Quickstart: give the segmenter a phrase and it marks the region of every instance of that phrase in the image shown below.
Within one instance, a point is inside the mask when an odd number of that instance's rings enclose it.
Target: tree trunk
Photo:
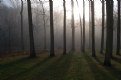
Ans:
[[[85,1],[83,0],[83,42],[82,51],[84,54],[85,50]]]
[[[105,16],[105,0],[102,0],[102,28],[101,41],[101,46],[100,53],[103,54],[104,44],[104,28]]]
[[[118,18],[117,23],[118,21],[117,26],[117,46],[116,55],[120,55],[120,0],[116,1],[118,2]]]
[[[46,50],[46,40],[47,42],[46,37],[46,26],[45,15],[45,11],[43,3],[41,0],[39,0],[40,2],[40,4],[42,4],[43,15],[43,19],[44,31],[44,50]]]
[[[66,54],[66,4],[65,0],[63,0],[63,4],[64,14],[64,20],[63,31],[64,31],[63,36],[63,47],[64,49],[63,54]]]
[[[31,5],[31,1],[29,0],[27,0],[28,6],[28,19],[29,27],[29,31],[30,45],[30,57],[35,57],[36,56],[34,42],[33,29],[32,16]]]
[[[89,0],[89,49],[91,49],[91,33],[92,35],[91,30],[91,2]]]
[[[9,47],[8,46],[9,50],[8,52],[11,53],[11,26],[10,25],[8,26],[9,32],[9,41],[8,45]]]
[[[82,52],[82,46],[83,42],[82,41],[82,33],[83,35],[82,30],[82,25],[81,14],[79,13],[80,26],[80,49]],[[79,10],[79,5],[78,0],[76,0],[78,8]]]
[[[50,10],[50,57],[56,56],[55,55],[54,48],[54,31],[53,18],[53,1],[51,0],[49,0]]]
[[[106,10],[107,14],[107,32],[106,37],[107,35],[106,40],[106,50],[104,62],[104,65],[109,66],[111,66],[111,58],[113,47],[113,0],[106,0],[106,6],[107,12]]]
[[[24,50],[24,43],[23,30],[23,0],[21,0],[21,10],[20,14],[21,18],[21,46],[23,52]]]
[[[75,1],[71,0],[72,13],[72,20],[71,24],[72,28],[72,52],[76,51],[75,50],[75,33],[74,20],[74,2]]]
[[[91,0],[91,9],[92,21],[92,56],[95,57],[96,57],[95,50],[95,22],[94,9],[94,2],[95,1]]]

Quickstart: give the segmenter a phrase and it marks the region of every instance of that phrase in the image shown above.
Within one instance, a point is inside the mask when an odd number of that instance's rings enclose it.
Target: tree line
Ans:
[[[105,54],[104,65],[108,66],[111,66],[111,58],[113,58],[113,35],[114,17],[114,1],[112,0],[100,0],[102,4],[102,24],[101,37],[100,54]],[[91,40],[91,49],[92,57],[96,57],[95,42],[95,6],[95,1],[93,0],[88,0],[89,2],[89,44]],[[32,13],[31,0],[27,0],[28,19],[29,28],[29,32],[30,48],[30,57],[36,57],[35,47],[34,42],[33,24]],[[50,15],[49,20],[50,18],[50,57],[51,57],[55,56],[55,52],[54,47],[55,49],[54,32],[54,21],[53,16],[54,18],[53,11],[53,0],[49,0],[49,5]],[[81,20],[81,16],[79,13],[80,21],[80,33],[81,39],[80,44],[81,42],[81,49],[80,47],[81,52],[86,53],[85,46],[85,2],[87,1],[83,0],[83,20]],[[67,29],[66,24],[67,24],[66,19],[67,21],[66,15],[67,17],[66,11],[67,13],[66,6],[66,0],[63,0],[63,53],[64,55],[67,54],[66,43],[67,45],[67,38],[66,34]],[[72,34],[71,51],[74,52],[75,52],[75,26],[74,9],[74,0],[71,0],[71,24]],[[120,4],[121,4],[120,0],[117,0],[117,16],[118,14],[117,21],[117,40],[116,55],[120,55],[120,13]],[[21,10],[20,14],[21,18],[21,41],[22,45],[21,46],[23,51],[24,51],[23,34],[23,0],[21,0]],[[43,1],[39,0],[42,6],[43,10],[43,15],[44,29],[45,27],[45,11],[43,5]],[[106,24],[106,48],[104,51],[104,42],[105,32],[104,33],[105,26],[105,22]],[[44,49],[46,49],[46,29],[43,30],[45,30],[44,41]],[[77,5],[79,6],[79,4],[78,0],[76,0]],[[79,8],[78,6],[79,10],[82,10]],[[106,19],[105,17],[106,14]]]

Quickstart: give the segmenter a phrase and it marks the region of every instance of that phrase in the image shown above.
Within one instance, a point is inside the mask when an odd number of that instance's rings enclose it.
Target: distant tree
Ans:
[[[20,13],[21,19],[21,46],[23,52],[24,50],[24,41],[23,37],[24,39],[23,34],[23,0],[21,0],[21,9]]]
[[[105,21],[105,0],[102,0],[102,28],[101,41],[101,46],[100,53],[103,54],[104,44],[104,29],[105,23],[104,25]]]
[[[9,49],[9,53],[10,53],[13,51],[12,48],[13,50],[12,46],[13,48],[12,41],[13,43],[12,38],[13,38],[12,33],[13,33],[12,28],[14,25],[15,27],[17,23],[18,26],[17,19],[18,21],[18,15],[17,17],[19,10],[17,10],[20,6],[19,5],[19,1],[17,0],[10,0],[10,4],[11,4],[13,9],[11,9],[11,13],[10,11],[9,15],[10,13],[13,19],[11,21],[8,19],[9,26],[8,27],[9,31],[8,29],[9,37],[8,36],[9,41],[9,45],[8,43]],[[9,16],[8,16],[9,18],[11,17]],[[3,1],[4,0],[2,0],[2,1]],[[14,11],[15,11],[16,12],[14,12]],[[12,12],[13,12],[13,13],[12,13]]]
[[[19,8],[19,2],[21,1],[17,0],[9,0],[11,5],[13,6],[11,7],[18,8]]]
[[[82,52],[85,52],[85,0],[83,0],[83,41]]]
[[[28,19],[29,27],[29,31],[30,45],[30,57],[35,57],[36,55],[35,51],[34,40],[33,31],[33,27],[32,16],[31,5],[31,1],[29,0],[27,0],[28,10]]]
[[[89,1],[89,50],[91,47],[91,4],[90,0]]]
[[[74,1],[72,0],[71,1],[72,14],[71,16],[72,16],[71,24],[72,30],[72,52],[76,51],[75,50],[75,33],[74,20]]]
[[[121,6],[120,0],[117,0],[118,8],[118,14],[117,27],[117,44],[116,55],[120,55],[120,4]]]
[[[107,21],[106,19],[107,25],[106,38],[106,51],[105,55],[104,64],[106,66],[111,66],[111,61],[113,46],[113,2],[114,4],[113,0],[106,0],[106,7],[107,19],[106,17]]]
[[[49,0],[50,12],[50,57],[51,57],[55,56],[54,45],[54,31],[53,18],[53,1],[51,0]]]
[[[9,24],[8,29],[8,36],[9,34],[8,39],[9,39],[8,41],[9,45],[8,43],[9,48],[9,51],[7,52],[11,53],[11,26]],[[7,20],[9,23],[10,24],[11,24],[8,20],[7,18]]]
[[[82,52],[82,43],[83,45],[82,38],[82,33],[83,35],[82,30],[82,25],[81,14],[79,12],[79,16],[80,26],[80,49]],[[78,0],[76,0],[78,8],[79,9],[80,9],[79,6]]]
[[[91,17],[92,21],[91,19],[92,23],[92,56],[95,57],[96,57],[95,50],[95,20],[94,7],[94,0],[91,0],[91,15],[92,19]]]
[[[46,37],[46,24],[45,15],[46,17],[45,13],[45,9],[42,1],[40,0],[39,0],[41,5],[42,5],[43,15],[43,19],[44,31],[44,50],[46,50],[46,40],[47,42]]]
[[[63,0],[63,4],[64,14],[64,18],[63,31],[63,47],[64,49],[63,54],[66,54],[66,4],[65,0]]]

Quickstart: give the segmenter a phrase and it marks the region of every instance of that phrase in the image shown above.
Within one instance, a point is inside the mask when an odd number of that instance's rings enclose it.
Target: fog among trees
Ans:
[[[1,60],[3,56],[4,57],[11,55],[19,55],[24,56],[29,55],[30,58],[42,56],[46,54],[53,59],[54,55],[57,59],[59,54],[63,55],[68,56],[68,58],[73,55],[74,60],[79,57],[81,60],[81,56],[87,60],[90,61],[91,59],[86,57],[92,57],[92,59],[96,59],[99,63],[100,59],[103,65],[108,66],[110,67],[114,65],[113,59],[117,60],[121,62],[120,56],[121,44],[121,27],[120,29],[121,23],[121,19],[120,21],[121,15],[120,11],[121,7],[121,3],[120,0],[0,0],[0,50],[0,54]],[[99,55],[101,58],[98,58]],[[104,58],[102,59],[101,55]],[[5,80],[3,79],[1,78],[1,80]],[[110,80],[109,78],[106,80]],[[78,55],[75,54],[78,53]],[[67,55],[70,54],[69,56]],[[87,62],[82,62],[85,63]],[[62,71],[64,70],[63,68]],[[69,80],[71,79],[66,79]],[[81,79],[76,79],[79,80]]]

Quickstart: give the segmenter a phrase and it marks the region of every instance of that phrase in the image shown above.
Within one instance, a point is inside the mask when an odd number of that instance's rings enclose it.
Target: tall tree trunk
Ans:
[[[43,19],[44,31],[44,50],[46,50],[46,40],[47,42],[46,37],[46,26],[45,15],[45,11],[43,3],[41,0],[39,0],[40,2],[40,4],[42,4],[43,15]]]
[[[85,1],[83,0],[83,42],[82,51],[84,54],[85,50]]]
[[[82,25],[81,14],[79,13],[80,26],[80,49],[82,52],[82,43],[83,45],[82,38],[82,33],[83,35],[82,30]],[[80,9],[79,6],[78,0],[76,0],[78,8],[79,9]]]
[[[8,26],[9,32],[9,40],[8,43],[9,41],[8,45],[9,51],[7,52],[11,53],[11,26],[10,25]]]
[[[50,57],[56,56],[55,55],[54,48],[54,31],[53,18],[53,1],[51,0],[49,0],[50,10]]]
[[[64,20],[63,31],[64,31],[63,36],[63,47],[64,49],[63,54],[66,54],[66,4],[65,0],[63,0],[63,4],[64,14]]]
[[[107,12],[106,10],[107,14],[107,32],[106,37],[107,35],[106,40],[106,50],[104,62],[104,65],[109,66],[111,66],[111,58],[113,47],[113,0],[106,0],[106,6]]]
[[[91,47],[91,2],[89,0],[89,50]]]
[[[75,50],[75,33],[74,20],[74,2],[75,1],[71,0],[72,13],[72,20],[71,24],[72,28],[72,52],[76,51]]]
[[[30,45],[30,57],[35,57],[36,56],[34,42],[33,29],[32,16],[31,5],[31,1],[29,0],[27,0],[28,8],[28,19],[29,27],[29,31]]]
[[[101,41],[101,46],[100,53],[103,54],[104,44],[104,28],[105,16],[105,0],[102,0],[102,28]]]
[[[118,18],[117,23],[118,21],[117,26],[117,46],[116,55],[120,55],[120,0],[116,1],[118,2]]]
[[[24,43],[23,30],[23,0],[21,0],[21,10],[20,14],[21,18],[21,46],[23,52],[24,50]]]
[[[91,0],[91,9],[92,21],[92,56],[95,57],[96,57],[95,50],[95,20],[94,7],[94,2],[95,1]]]

